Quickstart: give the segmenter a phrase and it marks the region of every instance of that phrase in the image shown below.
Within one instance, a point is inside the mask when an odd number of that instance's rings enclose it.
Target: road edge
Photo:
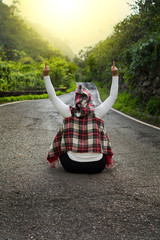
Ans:
[[[140,120],[137,119],[128,115],[117,110],[113,108],[111,108],[111,110],[125,117],[135,121],[142,124],[147,126],[150,127],[154,128],[155,129],[160,130],[160,128],[151,124],[149,124]],[[95,84],[94,83],[97,92],[98,100],[101,104],[102,103],[99,92]]]

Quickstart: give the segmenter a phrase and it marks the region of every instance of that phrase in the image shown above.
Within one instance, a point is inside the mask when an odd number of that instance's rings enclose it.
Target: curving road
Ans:
[[[1,122],[0,137],[1,141],[0,148],[1,155],[0,182],[0,240],[21,240],[25,239],[48,240],[102,240],[115,239],[119,240],[123,239],[136,240],[158,240],[160,236],[160,166],[159,162],[160,158],[160,131],[129,119],[111,110],[104,118],[106,128],[110,137],[116,163],[114,169],[106,170],[99,174],[73,174],[66,172],[61,168],[51,169],[45,158],[51,142],[61,124],[62,118],[57,112],[48,99],[42,100],[22,102],[0,106],[0,124]],[[64,102],[71,104],[74,95],[75,94],[71,93],[60,97]],[[94,97],[98,105],[97,92],[93,85],[87,84]]]

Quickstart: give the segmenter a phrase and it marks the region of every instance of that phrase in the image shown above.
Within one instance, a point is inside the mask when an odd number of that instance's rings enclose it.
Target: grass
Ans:
[[[34,100],[42,99],[46,99],[48,98],[48,94],[42,94],[40,95],[22,95],[18,96],[2,97],[0,99],[0,103],[14,102],[17,101]],[[57,96],[65,94],[65,92],[57,91],[56,94]]]
[[[43,94],[41,95],[22,95],[18,96],[2,97],[0,99],[0,103],[14,102],[17,101],[31,100],[40,99],[44,99],[48,98],[48,94]]]
[[[138,96],[134,98],[132,95],[127,93],[128,92],[122,92],[124,93],[119,93],[117,99],[112,107],[126,114],[136,118],[152,124],[156,125],[160,127],[160,98],[155,98],[150,100],[145,107],[141,105],[140,99]],[[99,91],[102,101],[104,101],[109,95],[109,90],[104,86],[103,86],[98,82],[94,82],[96,85]]]

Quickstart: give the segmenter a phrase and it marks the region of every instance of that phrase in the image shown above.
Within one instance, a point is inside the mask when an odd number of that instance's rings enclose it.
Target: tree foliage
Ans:
[[[19,62],[9,61],[0,61],[0,91],[4,92],[6,91],[10,91],[39,90],[45,90],[45,86],[42,73],[42,70],[44,66],[44,63],[40,62],[29,62],[24,64],[23,62],[17,61]],[[68,62],[64,59],[58,57],[54,58],[52,57],[46,62],[48,63],[50,67],[51,79],[55,87],[70,87],[75,81],[75,75],[76,67],[72,62]]]
[[[140,95],[140,99],[143,103],[147,101],[155,94],[159,94],[152,91],[148,91],[146,96],[141,92],[143,85],[145,79],[154,85],[158,88],[157,81],[160,77],[160,0],[135,0],[133,5],[130,5],[134,12],[116,25],[115,24],[113,34],[106,38],[105,40],[98,43],[93,47],[83,62],[81,58],[77,56],[76,62],[80,61],[80,65],[85,67],[81,70],[85,75],[84,79],[87,81],[99,81],[104,87],[104,83],[109,86],[111,77],[110,71],[110,67],[114,59],[116,61],[116,65],[119,69],[120,81],[120,91],[127,91],[133,95]]]

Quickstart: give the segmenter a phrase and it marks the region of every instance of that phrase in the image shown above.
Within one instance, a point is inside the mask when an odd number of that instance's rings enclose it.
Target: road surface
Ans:
[[[25,239],[44,240],[110,240],[114,239],[119,240],[137,240],[160,240],[160,166],[159,162],[160,158],[160,131],[129,119],[111,110],[104,118],[106,128],[112,144],[112,148],[114,153],[115,165],[113,169],[105,170],[99,174],[72,174],[65,171],[62,167],[54,169],[50,168],[46,158],[47,152],[54,137],[62,121],[62,117],[60,116],[52,105],[49,99],[43,100],[30,101],[0,106],[0,115],[1,129],[0,137],[1,141],[0,148],[1,155],[0,182],[0,240],[21,240]],[[68,104],[71,104],[74,94],[70,93],[59,97]],[[87,84],[93,94],[96,104],[98,104],[97,93],[94,87]]]

